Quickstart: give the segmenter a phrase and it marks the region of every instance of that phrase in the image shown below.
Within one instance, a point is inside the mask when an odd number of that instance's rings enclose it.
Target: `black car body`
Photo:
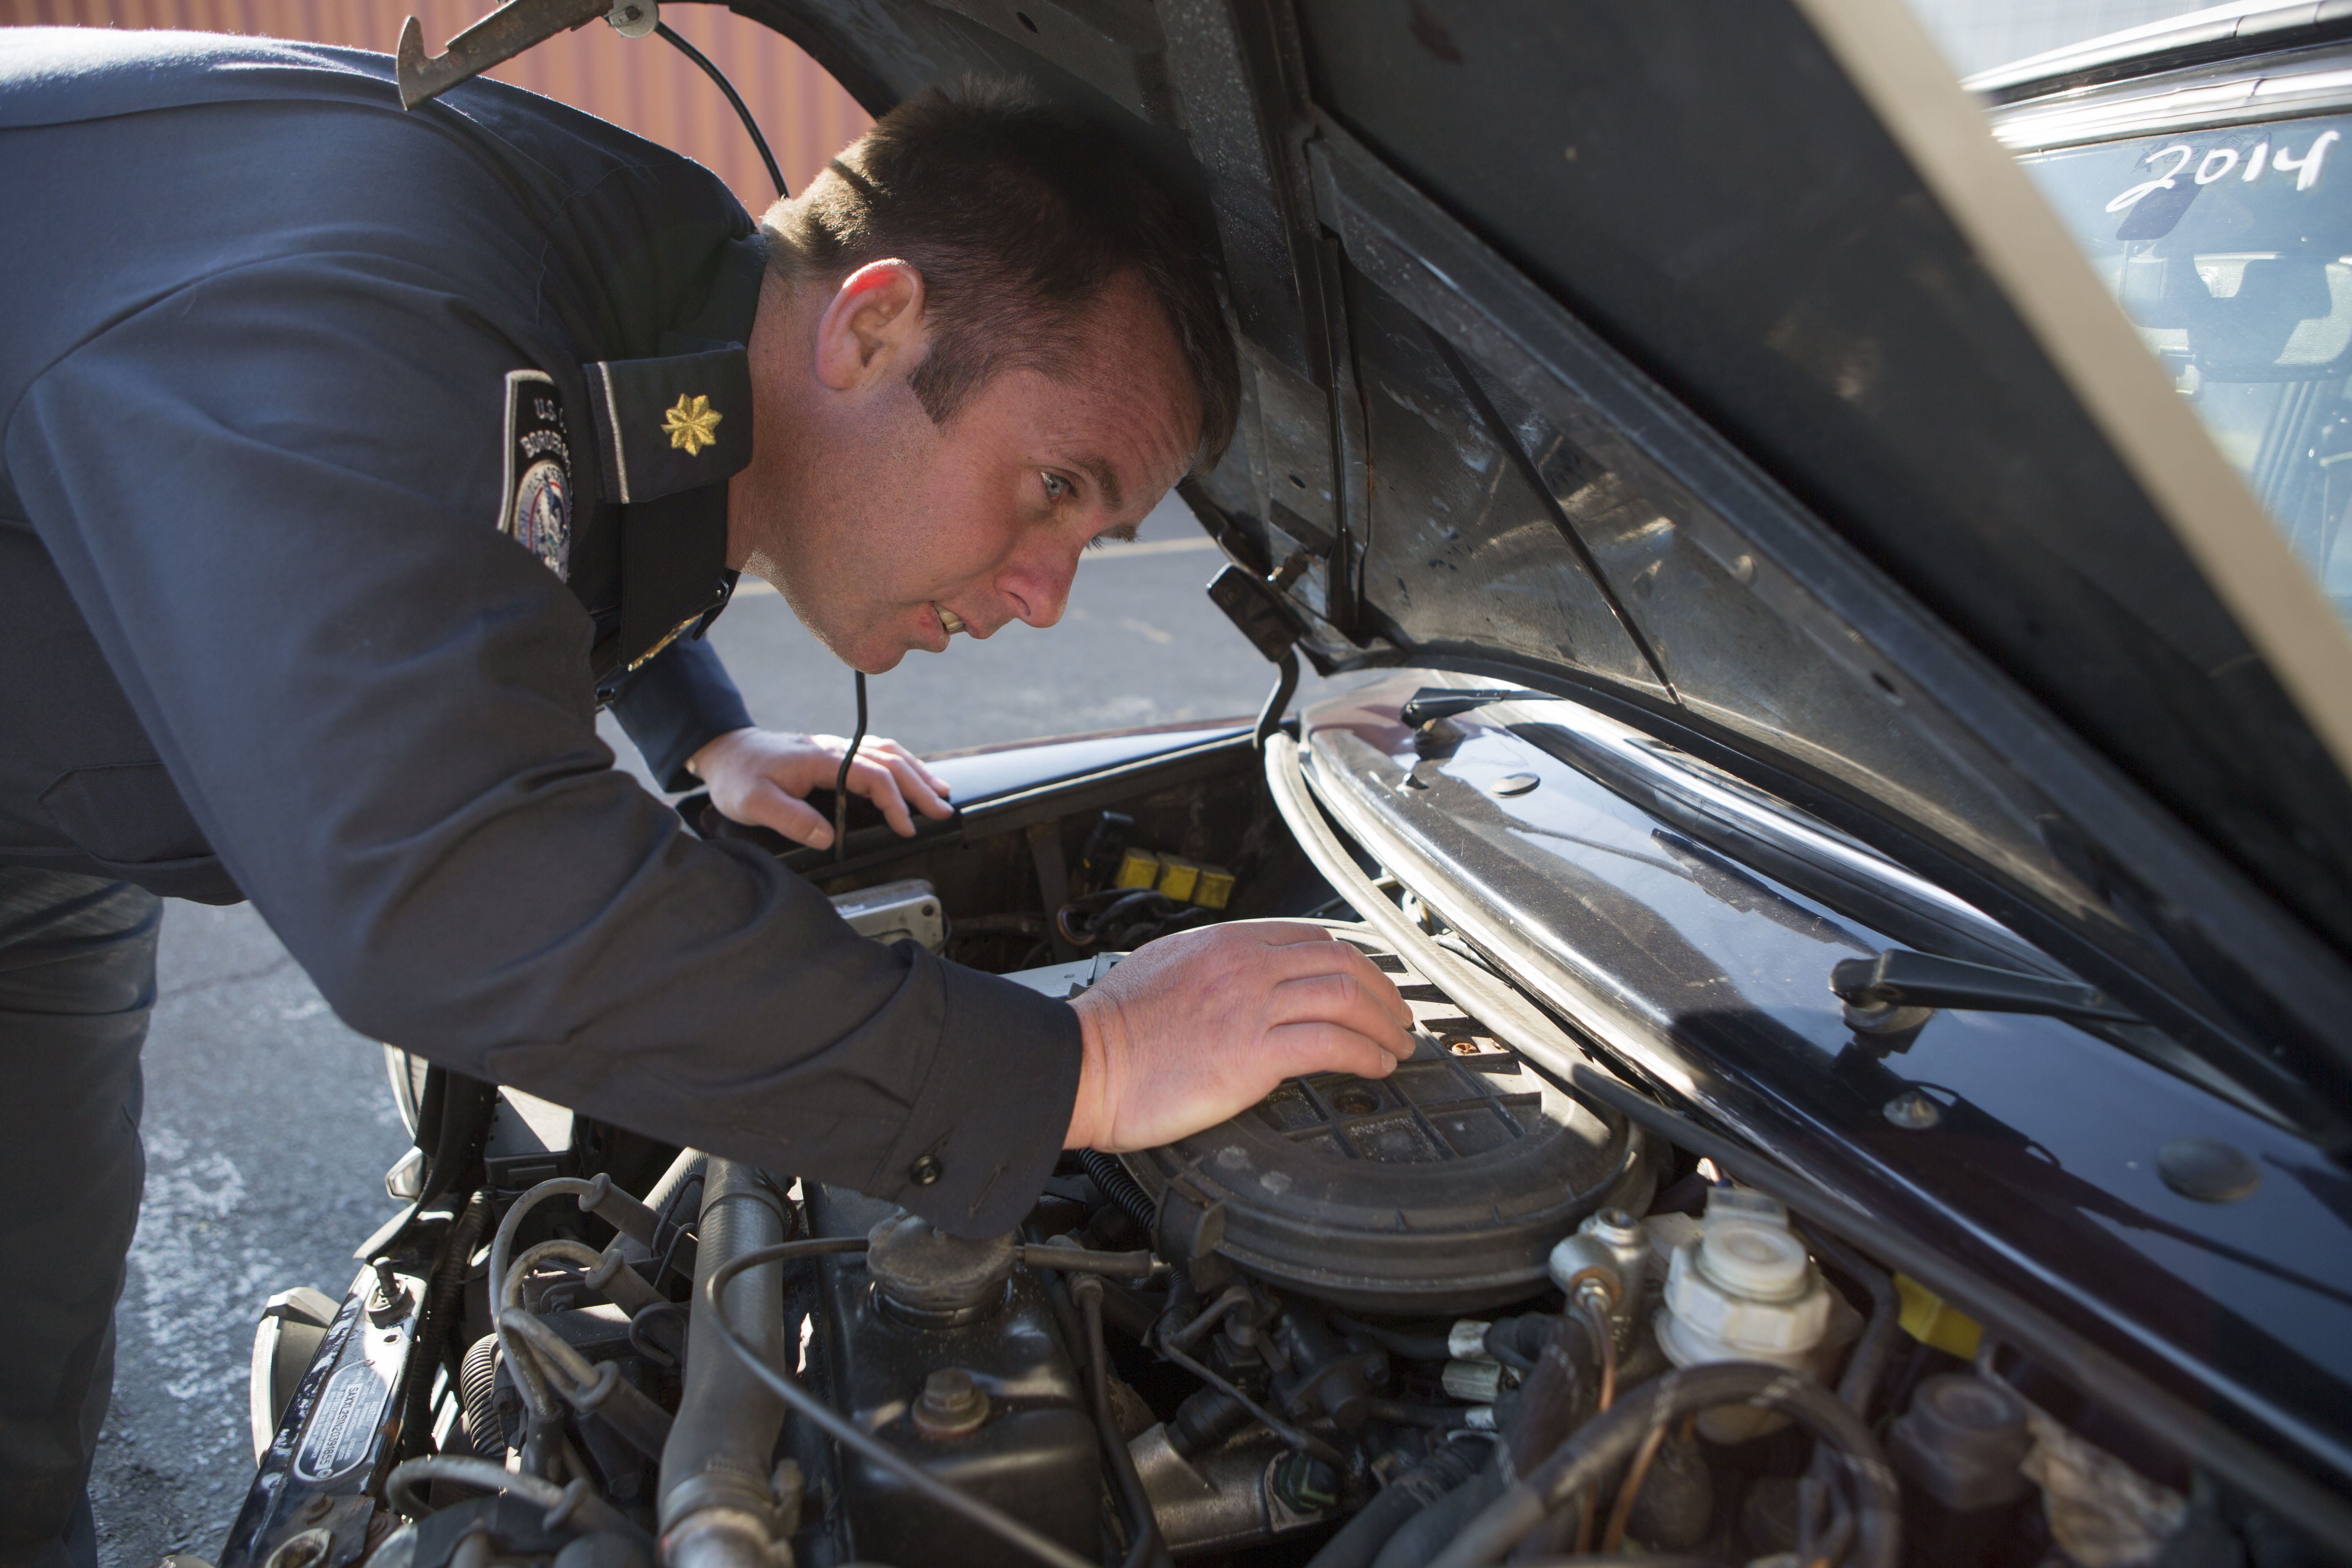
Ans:
[[[747,1268],[772,1352],[877,1443],[1093,1559],[1147,1549],[1135,1486],[1180,1555],[1299,1562],[1377,1504],[1402,1540],[1432,1458],[1476,1408],[1521,1445],[1546,1398],[1580,1415],[1518,1457],[1518,1473],[1592,1430],[1595,1364],[1546,1384],[1539,1345],[1575,1341],[1576,1295],[1542,1259],[1603,1205],[1670,1208],[1727,1176],[1792,1209],[1877,1365],[1856,1396],[1897,1453],[1913,1563],[2093,1560],[2080,1510],[2140,1521],[2106,1562],[2322,1561],[2352,1546],[2352,794],[2347,780],[2352,488],[2352,24],[2328,5],[2230,9],[1979,79],[1994,132],[1892,4],[1525,5],[1495,0],[737,0],[818,58],[872,110],[973,73],[1020,77],[1139,150],[1217,234],[1245,367],[1242,436],[1183,498],[1232,560],[1211,591],[1279,673],[1364,671],[1297,720],[1011,748],[952,760],[959,819],[795,862],[836,894],[919,877],[948,916],[950,956],[1081,984],[1096,954],[1203,915],[1182,899],[1118,902],[1123,847],[1233,872],[1228,913],[1331,917],[1404,978],[1430,1044],[1417,1089],[1318,1082],[1174,1149],[1066,1169],[985,1311],[923,1320],[854,1248],[878,1219],[859,1198],[706,1165],[486,1089],[416,1078],[422,1203],[361,1250],[373,1265],[340,1310],[282,1304],[256,1357],[258,1476],[225,1562],[437,1567],[467,1551],[562,1561],[705,1561],[663,1447],[712,1400],[750,1399],[748,1468],[797,1462],[745,1530],[806,1562],[1029,1560],[880,1458],[758,1390],[696,1321],[685,1370],[649,1326],[593,1318],[594,1273],[533,1275],[523,1296],[658,1417],[577,1400],[578,1500],[551,1526],[543,1500],[384,1484],[419,1455],[507,1451],[481,1276],[488,1226],[540,1177],[609,1179],[669,1206],[538,1209],[537,1232],[622,1250],[644,1295],[685,1301],[720,1244],[835,1237],[839,1256]],[[1683,1532],[1636,1511],[1620,1535],[1727,1562],[1805,1546],[1825,1560],[1897,1561],[1851,1489],[1843,1543],[1771,1522],[1811,1460],[1791,1436],[1711,1445],[1685,1434],[1710,1497]],[[1996,1479],[1998,1529],[1922,1479],[1909,1410],[1925,1379],[1962,1374],[2035,1409],[2044,1500]],[[1060,1236],[1161,1263],[1089,1299],[1036,1255]],[[1673,1379],[1633,1318],[1603,1358],[1640,1399]],[[1134,1407],[1089,1409],[1089,1317]],[[976,1427],[927,1378],[948,1366],[995,1391]],[[1469,1314],[1532,1324],[1525,1346],[1458,1342]],[[711,1204],[719,1186],[772,1219],[748,1240]],[[2050,1466],[2096,1450],[2112,1468],[2070,1491]],[[1464,1503],[1426,1555],[1486,1517]]]

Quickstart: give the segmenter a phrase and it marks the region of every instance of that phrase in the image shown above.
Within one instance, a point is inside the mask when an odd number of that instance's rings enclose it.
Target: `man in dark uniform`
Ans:
[[[968,1235],[1009,1229],[1066,1146],[1142,1147],[1223,1118],[1296,1071],[1381,1072],[1411,1047],[1396,993],[1353,948],[1286,922],[1228,925],[1152,946],[1074,1005],[846,930],[818,892],[764,856],[699,840],[612,766],[593,717],[608,702],[666,785],[699,774],[730,813],[820,843],[830,834],[800,797],[833,775],[838,743],[756,731],[701,633],[743,568],[767,575],[836,654],[867,671],[1018,619],[1051,625],[1087,541],[1129,528],[1232,427],[1234,373],[1208,280],[1165,199],[1100,139],[1013,100],[905,105],[761,231],[705,171],[583,115],[486,81],[404,114],[380,56],[192,35],[0,29],[0,191],[9,289],[0,338],[0,1565],[90,1561],[83,1487],[111,1368],[110,1316],[139,1195],[138,1054],[152,994],[157,895],[254,902],[352,1027],[641,1131],[873,1193]],[[943,816],[939,780],[885,743],[854,781],[904,832],[911,807]]]

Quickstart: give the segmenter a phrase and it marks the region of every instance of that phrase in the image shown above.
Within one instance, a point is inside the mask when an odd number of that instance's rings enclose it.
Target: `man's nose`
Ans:
[[[1017,619],[1042,629],[1058,624],[1066,610],[1077,563],[1076,550],[1039,551],[1012,563],[999,578],[999,589]]]

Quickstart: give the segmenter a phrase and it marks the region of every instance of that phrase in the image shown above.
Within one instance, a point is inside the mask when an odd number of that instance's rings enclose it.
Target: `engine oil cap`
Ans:
[[[1012,1235],[973,1240],[947,1235],[918,1216],[902,1212],[879,1222],[869,1234],[866,1267],[883,1307],[902,1321],[926,1327],[951,1326],[976,1321],[1002,1304],[1015,1257]]]

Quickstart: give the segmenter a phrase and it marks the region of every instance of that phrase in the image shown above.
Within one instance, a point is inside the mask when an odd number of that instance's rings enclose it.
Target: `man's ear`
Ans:
[[[836,287],[817,323],[814,347],[818,379],[836,392],[855,392],[910,365],[924,353],[924,281],[921,273],[909,262],[893,258],[868,263],[845,277]]]

